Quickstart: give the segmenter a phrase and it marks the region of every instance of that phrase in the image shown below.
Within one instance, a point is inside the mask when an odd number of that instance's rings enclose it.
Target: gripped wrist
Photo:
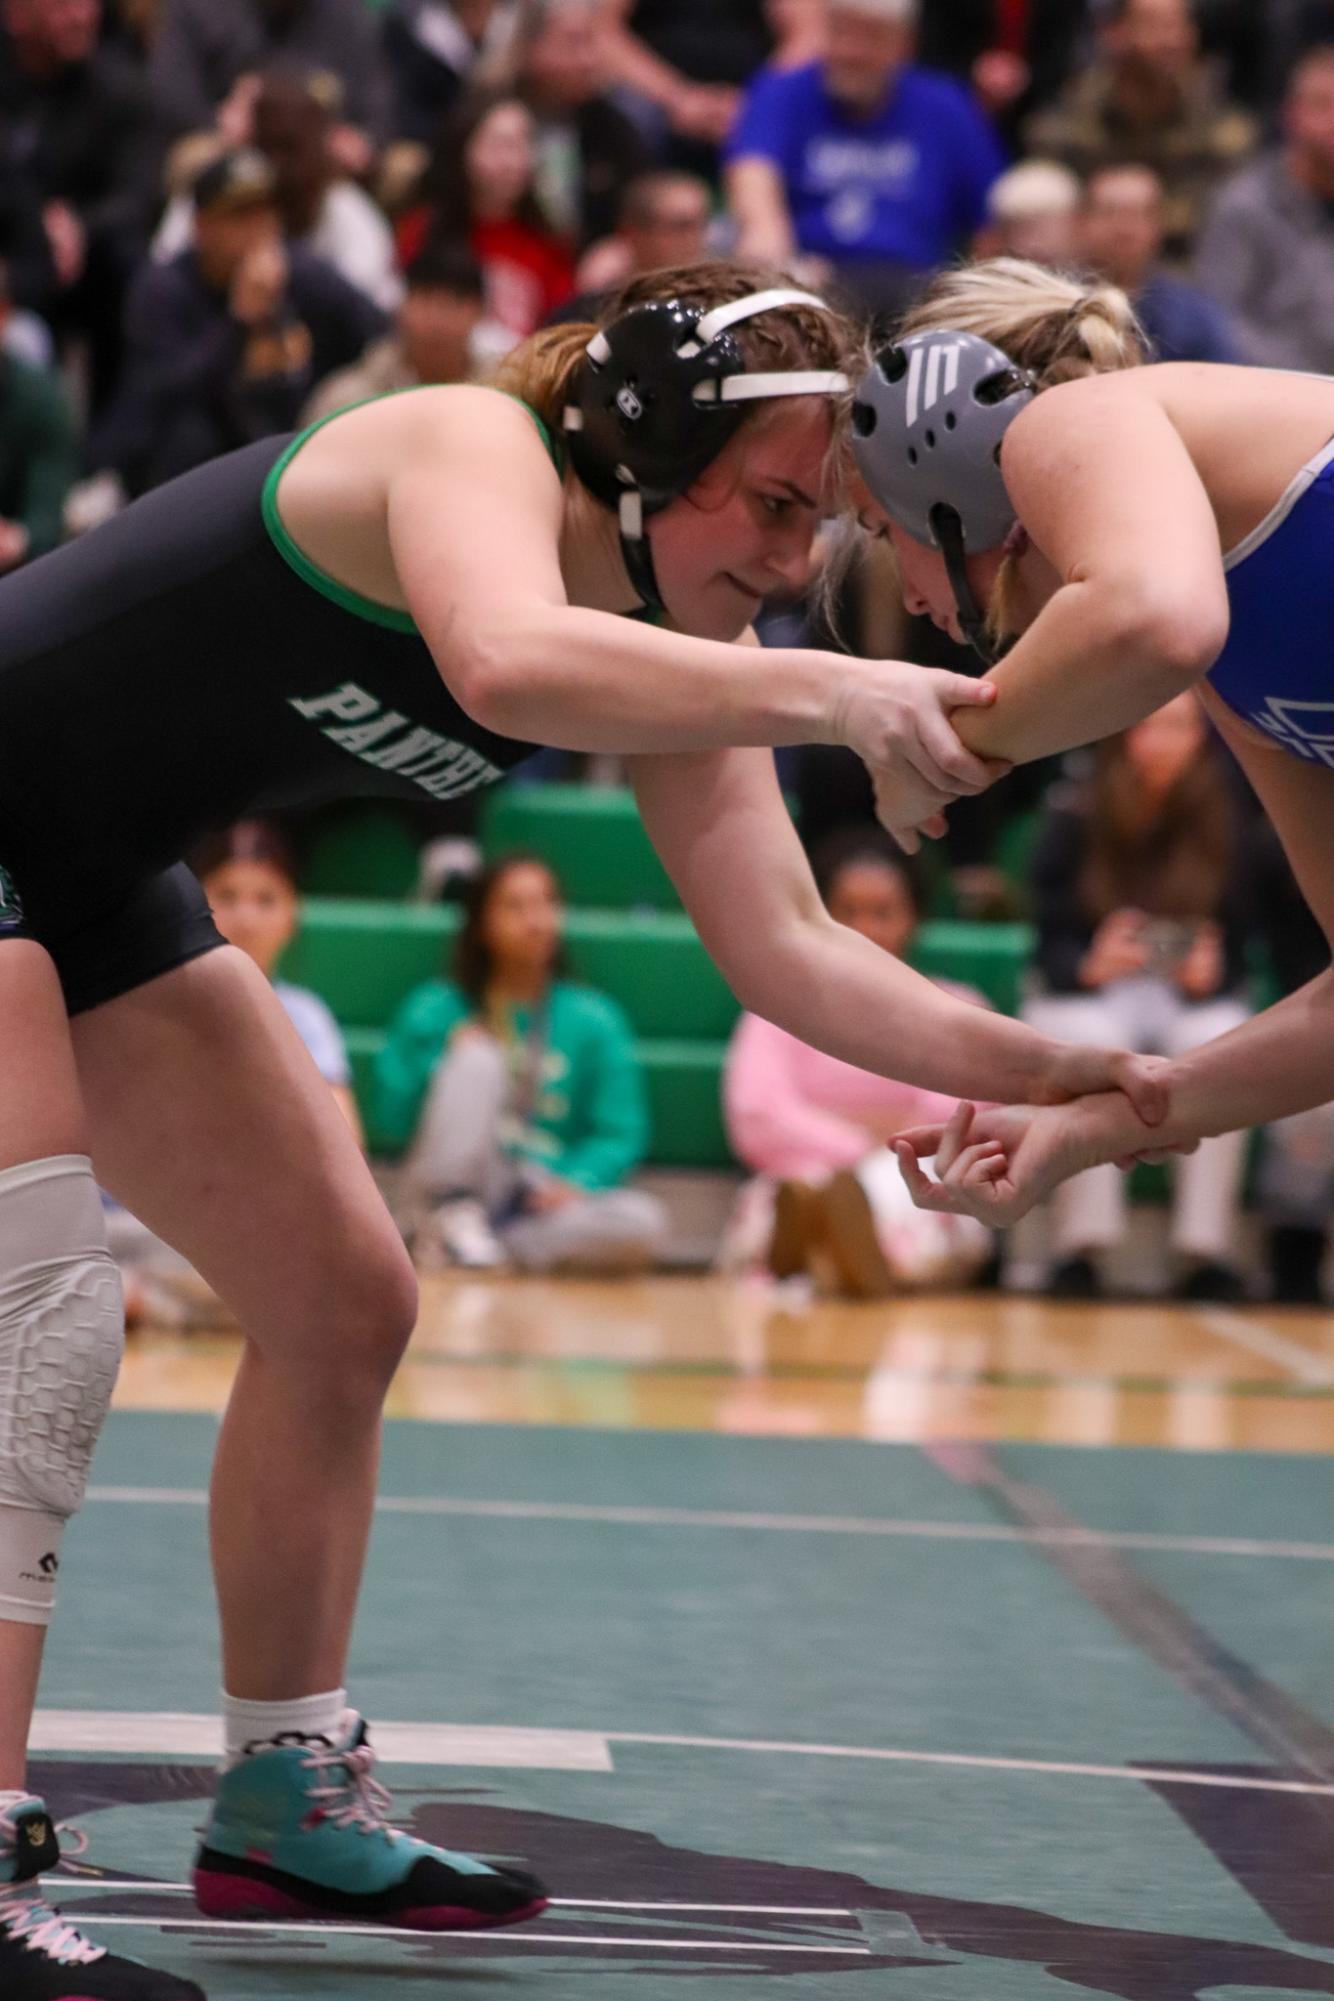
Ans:
[[[804,656],[819,663],[822,698],[815,721],[816,734],[809,741],[857,749],[853,718],[860,680],[856,670],[858,664],[845,655],[821,652]]]

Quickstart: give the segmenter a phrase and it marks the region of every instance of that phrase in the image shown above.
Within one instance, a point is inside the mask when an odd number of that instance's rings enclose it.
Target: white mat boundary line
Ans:
[[[927,1750],[612,1730],[597,1732],[388,1723],[373,1724],[374,1740],[384,1763],[449,1767],[468,1763],[470,1742],[478,1740],[471,1763],[486,1763],[489,1757],[513,1768],[614,1772],[613,1749],[619,1746],[933,1766],[951,1769],[1176,1785],[1219,1790],[1334,1797],[1334,1783],[1218,1774],[1186,1768],[1139,1768],[1122,1764],[1050,1760]],[[217,1757],[221,1748],[218,1718],[177,1713],[38,1710],[30,1748],[71,1754],[104,1752]],[[562,1753],[570,1762],[523,1766],[523,1756],[553,1759]]]
[[[249,1932],[271,1934],[311,1934],[323,1937],[385,1937],[409,1939],[419,1944],[431,1941],[465,1942],[469,1947],[491,1944],[592,1947],[605,1946],[639,1950],[803,1954],[871,1957],[871,1947],[863,1945],[771,1943],[765,1940],[736,1941],[582,1936],[578,1934],[550,1934],[512,1928],[468,1931],[434,1932],[387,1926],[338,1923],[304,1923],[278,1919],[262,1922],[239,1920],[181,1919],[89,1914],[79,1922],[91,1934],[101,1927],[134,1927],[164,1931],[209,1931],[222,1937]]]
[[[643,1507],[382,1496],[376,1502],[377,1514],[577,1523],[593,1525],[708,1529],[1026,1546],[1096,1547],[1160,1553],[1334,1563],[1334,1543],[1195,1536],[1133,1531],[1104,1531],[1091,1528],[1028,1530],[1002,1524],[933,1521],[928,1519],[814,1516]],[[96,1485],[88,1490],[90,1504],[205,1507],[209,1498],[204,1490]]]

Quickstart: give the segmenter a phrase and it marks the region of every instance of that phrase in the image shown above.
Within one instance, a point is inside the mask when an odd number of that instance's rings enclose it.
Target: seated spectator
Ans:
[[[924,64],[968,78],[984,110],[1012,142],[1024,120],[1056,97],[1075,67],[1090,11],[1089,0],[932,0],[923,13],[920,54]]]
[[[322,382],[300,415],[303,426],[346,407],[386,393],[427,384],[466,383],[484,370],[485,358],[474,346],[486,315],[482,270],[468,252],[441,245],[423,251],[406,275],[406,293],[397,314],[394,331],[369,347],[359,361]]]
[[[654,1263],[665,1242],[665,1216],[657,1200],[625,1186],[647,1149],[648,1124],[643,1085],[628,1024],[612,1001],[562,977],[562,913],[556,879],[540,859],[516,853],[494,864],[473,884],[455,955],[455,978],[428,982],[407,996],[374,1069],[378,1123],[399,1144],[414,1140],[406,1171],[418,1263],[483,1268],[511,1263],[527,1270],[625,1271]]]
[[[1033,913],[1038,935],[1035,969],[1039,990],[1024,1009],[1025,1019],[1059,1040],[1116,1046],[1173,1057],[1229,1031],[1246,1019],[1246,898],[1239,877],[1239,838],[1228,779],[1212,749],[1207,722],[1194,696],[1186,693],[1122,735],[1100,746],[1087,790],[1049,803],[1033,864]],[[1197,1300],[1237,1300],[1243,1290],[1232,1260],[1247,1146],[1244,1132],[1206,1139],[1195,1154],[1174,1162],[1173,1245],[1185,1265],[1177,1296]],[[1126,1197],[1115,1166],[1080,1173],[1057,1190],[1052,1203],[1055,1263],[1050,1289],[1063,1297],[1092,1297],[1101,1289],[1097,1259],[1124,1236]]]
[[[267,158],[274,172],[276,199],[287,242],[320,258],[383,311],[392,311],[402,297],[393,233],[382,210],[360,184],[341,171],[332,151],[334,116],[330,100],[338,88],[331,76],[272,70],[262,78],[252,117],[255,148]],[[160,262],[170,259],[192,243],[194,213],[189,194],[180,194],[169,205],[154,239],[153,254]]]
[[[640,122],[654,150],[675,165],[709,174],[738,111],[742,90],[773,52],[773,36],[763,0],[609,0],[609,14],[615,25],[612,77],[641,106]]]
[[[1165,190],[1165,237],[1168,254],[1177,261],[1190,253],[1211,193],[1255,145],[1256,129],[1250,116],[1226,99],[1213,67],[1203,59],[1191,0],[1113,0],[1103,13],[1099,57],[1071,81],[1055,105],[1028,121],[1024,136],[1028,150],[1066,163],[1086,181],[1101,166],[1131,163],[1151,165],[1158,174]]]
[[[220,930],[229,943],[245,953],[266,977],[360,1144],[361,1122],[351,1087],[351,1073],[342,1033],[329,1007],[315,993],[276,978],[277,967],[299,926],[299,896],[292,852],[278,827],[252,819],[212,837],[191,859]],[[118,1205],[109,1204],[108,1232],[125,1277],[128,1318],[195,1327],[228,1323],[228,1311],[185,1261]]]
[[[610,96],[613,68],[611,31],[603,0],[532,0],[516,53],[518,86],[536,119],[537,187],[544,211],[560,231],[582,248],[612,232],[622,191],[628,182],[653,164],[647,147],[636,127]]]
[[[724,1076],[724,1107],[729,1139],[738,1157],[762,1178],[743,1191],[723,1255],[734,1266],[762,1255],[777,1278],[810,1273],[837,1292],[854,1297],[880,1297],[905,1286],[964,1283],[975,1277],[992,1255],[991,1232],[970,1218],[940,1216],[915,1209],[888,1141],[916,1124],[950,1118],[956,1101],[854,1067],[810,1047],[758,1016],[746,1014],[733,1035]],[[922,915],[918,879],[910,863],[877,828],[834,835],[812,860],[829,914],[897,957],[908,956]],[[952,985],[949,990],[986,1005],[979,996]]]
[[[1266,1129],[1258,1179],[1257,1206],[1266,1227],[1271,1299],[1280,1304],[1318,1305],[1323,1302],[1322,1272],[1334,1223],[1334,1103],[1277,1122]],[[1256,926],[1280,995],[1292,995],[1330,967],[1330,946],[1302,894],[1272,823],[1260,816],[1247,832],[1249,871]]]
[[[917,0],[826,0],[826,54],[821,61],[791,72],[764,71],[749,91],[727,149],[727,193],[739,227],[738,255],[786,267],[796,255],[817,261],[811,275],[827,269],[862,303],[878,312],[898,312],[929,272],[966,244],[985,218],[987,195],[1003,164],[995,135],[963,85],[912,64]]]
[[[1067,168],[1052,161],[1032,160],[1022,162],[1004,172],[993,186],[988,197],[987,220],[976,241],[975,254],[980,257],[1010,256],[1027,260],[1055,269],[1066,269],[1079,261],[1078,220],[1082,191],[1078,178]]]
[[[556,322],[594,320],[607,294],[646,272],[700,262],[709,255],[710,193],[707,184],[695,175],[675,170],[658,170],[635,178],[623,193],[615,234],[590,248],[580,263],[577,278],[581,290],[552,316]]]
[[[441,124],[468,88],[512,82],[514,49],[522,13],[521,0],[391,0],[383,15],[383,45],[391,78],[393,98],[392,127],[394,138],[430,146]]]
[[[228,942],[245,953],[268,979],[351,1128],[361,1142],[361,1122],[351,1086],[351,1071],[341,1031],[328,1005],[317,994],[278,978],[276,969],[299,929],[299,893],[294,855],[280,830],[268,822],[254,820],[241,822],[213,838],[192,857],[192,866],[203,887],[219,930]]]
[[[1219,194],[1199,248],[1194,274],[1199,285],[1228,310],[1244,358],[1264,366],[1334,373],[1334,48],[1333,44],[1308,54],[1294,73],[1284,106],[1284,144],[1235,176]]]
[[[169,140],[214,129],[226,145],[236,147],[254,143],[253,114],[261,75],[276,64],[332,74],[341,90],[341,118],[332,135],[334,154],[345,173],[365,176],[388,133],[388,80],[373,11],[360,0],[217,0],[165,0],[152,42],[148,77],[160,127]]]
[[[6,241],[16,302],[47,318],[61,337],[73,332],[89,344],[91,399],[99,408],[111,389],[121,359],[120,326],[128,284],[146,243],[156,188],[159,154],[146,86],[131,62],[99,44],[100,0],[3,0],[0,10],[0,181],[28,214]]]
[[[532,112],[510,91],[496,91],[469,97],[446,122],[413,202],[398,224],[399,253],[404,265],[411,265],[425,244],[443,242],[467,245],[483,270],[489,315],[516,342],[538,329],[575,290],[572,245],[553,228],[535,190],[537,165]]]
[[[166,265],[146,264],[132,287],[127,318],[127,366],[122,389],[89,448],[93,464],[117,471],[131,493],[141,492],[227,450],[294,427],[314,383],[354,360],[383,329],[383,315],[322,261],[283,242],[272,170],[262,155],[245,149],[224,155],[206,168],[194,185],[195,243]]]
[[[1243,358],[1224,309],[1198,287],[1165,271],[1162,264],[1165,229],[1165,199],[1161,180],[1151,167],[1129,165],[1101,168],[1089,180],[1079,221],[1084,262],[1096,273],[1121,287],[1131,298],[1155,360],[1236,363]]]
[[[61,539],[64,502],[77,474],[79,451],[75,428],[61,380],[55,370],[34,366],[7,347],[5,339],[12,312],[6,274],[0,264],[0,573],[5,573],[57,546]]]

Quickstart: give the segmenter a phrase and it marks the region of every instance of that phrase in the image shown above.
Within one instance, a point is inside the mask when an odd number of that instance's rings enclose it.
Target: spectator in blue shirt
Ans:
[[[823,267],[872,310],[895,311],[917,290],[923,277],[964,246],[984,219],[988,192],[1004,164],[997,138],[963,84],[912,63],[918,0],[825,0],[826,51],[821,61],[792,71],[763,70],[746,97],[727,149],[729,199],[740,226],[739,255],[791,267],[795,254],[812,277]]]
[[[1167,224],[1165,188],[1157,173],[1150,167],[1130,164],[1105,167],[1088,178],[1079,225],[1084,259],[1097,274],[1120,286],[1132,299],[1156,360],[1234,363],[1243,359],[1225,309],[1196,286],[1170,275],[1161,266]]]

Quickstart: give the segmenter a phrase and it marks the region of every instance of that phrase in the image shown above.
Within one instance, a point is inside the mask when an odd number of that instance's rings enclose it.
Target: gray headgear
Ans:
[[[997,347],[974,334],[931,329],[881,351],[857,393],[853,415],[856,454],[863,477],[887,513],[921,543],[939,546],[934,511],[944,506],[957,516],[967,550],[975,552],[1002,544],[1016,516],[998,465],[999,447],[1010,424],[1033,397],[1034,381]]]
[[[1032,399],[1037,385],[1003,351],[974,334],[935,328],[881,350],[856,395],[853,412],[854,448],[863,478],[890,517],[916,539],[945,553],[964,631],[988,660],[996,656],[985,636],[985,621],[964,575],[964,554],[992,549],[1004,542],[1016,518],[1000,469],[1000,445],[1010,425]]]

